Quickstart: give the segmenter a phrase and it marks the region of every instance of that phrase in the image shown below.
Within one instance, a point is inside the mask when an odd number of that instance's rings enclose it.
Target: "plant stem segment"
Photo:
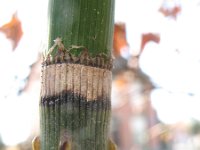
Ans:
[[[40,115],[41,119],[40,123],[41,127],[41,150],[105,150],[109,149],[109,140],[108,136],[109,132],[109,125],[111,109],[111,80],[112,76],[111,72],[112,64],[111,57],[113,26],[113,22],[114,0],[49,0],[49,38],[48,47],[49,51],[45,57],[42,68],[42,78],[40,104]]]
[[[86,47],[91,55],[102,53],[106,53],[109,57],[111,54],[112,45],[113,37],[112,39],[113,33],[114,7],[114,0],[49,0],[49,40],[48,49],[53,45],[53,41],[58,37],[61,37],[66,48],[72,46],[70,45],[75,45],[82,46]]]
[[[108,145],[108,132],[111,106],[110,102],[111,84],[111,71],[82,65],[61,63],[63,64],[52,64],[47,66],[43,66],[42,73],[44,77],[42,79],[41,102],[40,101],[41,115],[41,146],[42,150],[57,150],[60,142],[67,141],[72,141],[72,146],[74,150],[80,150],[78,149],[89,150],[96,150],[94,149],[105,150]]]

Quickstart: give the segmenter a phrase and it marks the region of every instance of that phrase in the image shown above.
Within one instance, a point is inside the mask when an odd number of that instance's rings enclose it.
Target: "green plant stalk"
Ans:
[[[42,80],[40,108],[41,144],[40,145],[41,150],[67,150],[67,146],[74,150],[105,150],[109,149],[109,125],[111,109],[110,101],[111,75],[111,49],[112,49],[114,18],[114,0],[49,0],[48,33],[48,50],[52,49],[53,44],[54,46],[53,51],[49,51],[45,58],[42,69]],[[59,37],[61,39],[60,46],[53,41]],[[86,54],[83,56],[83,50],[86,50]],[[69,58],[65,58],[69,55]]]
[[[112,45],[113,37],[112,39],[113,34],[114,12],[114,0],[49,0],[49,17],[48,15],[49,21],[49,40],[48,49],[54,44],[53,42],[57,37],[61,37],[66,48],[72,45],[84,46],[88,49],[90,54],[95,55],[100,53],[104,53],[110,56],[111,54]]]

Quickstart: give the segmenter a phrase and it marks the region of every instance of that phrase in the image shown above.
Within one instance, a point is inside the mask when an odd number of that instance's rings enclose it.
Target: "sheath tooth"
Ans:
[[[46,89],[45,92],[45,96],[50,96],[50,66],[47,66],[46,73],[46,81],[45,79],[46,84],[46,88],[44,89]]]
[[[56,66],[54,63],[52,66],[51,64],[49,70],[50,68],[50,77],[48,78],[50,83],[50,88],[49,86],[50,90],[49,96],[51,96],[55,95],[55,80],[56,70]]]
[[[42,65],[42,69],[41,82],[41,96],[45,96],[46,82],[45,83],[46,75],[46,70],[47,72],[45,64],[43,67]]]
[[[81,70],[81,94],[80,92],[81,96],[82,97],[86,98],[87,94],[87,71],[88,71],[86,67],[82,67]]]
[[[67,70],[67,91],[69,91],[73,92],[73,65],[68,65],[67,68],[66,72]]]
[[[98,68],[94,68],[93,71],[93,79],[94,77],[93,83],[93,87],[92,85],[93,89],[93,95],[92,93],[93,97],[92,99],[94,100],[97,100],[98,96],[98,90],[99,76],[99,69]]]
[[[93,97],[93,93],[92,89],[93,91],[92,87],[93,89],[92,83],[93,85],[93,68],[92,67],[88,67],[88,71],[87,76],[88,80],[87,85],[88,83],[87,90],[87,101],[91,101]]]
[[[74,67],[74,93],[76,94],[80,94],[80,84],[81,86],[80,82],[81,83],[80,79],[81,81],[81,73],[80,73],[82,66],[81,65],[77,65],[75,66]]]
[[[66,74],[67,70],[67,64],[64,63],[60,65],[60,91],[58,92],[62,92],[66,91],[67,87],[67,80],[66,82],[67,76],[67,72]]]
[[[61,78],[60,77],[61,73],[60,64],[56,64],[58,65],[55,65],[55,81],[54,79],[55,85],[55,95],[59,95],[60,91],[61,83]]]

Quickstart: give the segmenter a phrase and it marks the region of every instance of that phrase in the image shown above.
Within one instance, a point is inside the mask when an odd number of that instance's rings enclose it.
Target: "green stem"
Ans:
[[[113,29],[114,0],[49,0],[49,22],[48,26],[49,30],[49,36],[48,49],[50,49],[48,54],[45,58],[42,69],[42,81],[40,106],[41,128],[41,150],[57,150],[67,143],[71,146],[72,150],[108,150],[108,139],[110,115],[111,110],[110,106],[111,70],[111,56]],[[59,37],[62,39],[61,46],[53,41]],[[68,51],[70,48],[74,48],[70,52]],[[86,50],[86,54],[82,51],[80,50]],[[84,47],[81,49],[78,47]]]
[[[69,47],[73,45],[83,46],[87,48],[92,55],[95,54],[104,53],[108,55],[111,55],[112,44],[113,38],[112,39],[113,34],[114,6],[114,0],[49,0],[49,40],[48,49],[54,44],[53,42],[57,37],[61,37],[65,46],[65,47]]]

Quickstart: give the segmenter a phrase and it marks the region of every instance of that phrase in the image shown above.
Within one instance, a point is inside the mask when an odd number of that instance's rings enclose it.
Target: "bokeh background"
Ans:
[[[119,150],[200,150],[200,56],[200,0],[116,0],[115,19],[115,25],[113,43],[113,54],[115,58],[113,71],[111,135],[117,145]],[[42,52],[46,49],[46,39],[47,30],[46,26],[47,18],[47,6],[48,0],[0,0],[0,48],[1,52],[0,59],[0,125],[0,150],[31,150],[31,141],[33,137],[39,134],[39,107],[40,81],[40,68]]]

